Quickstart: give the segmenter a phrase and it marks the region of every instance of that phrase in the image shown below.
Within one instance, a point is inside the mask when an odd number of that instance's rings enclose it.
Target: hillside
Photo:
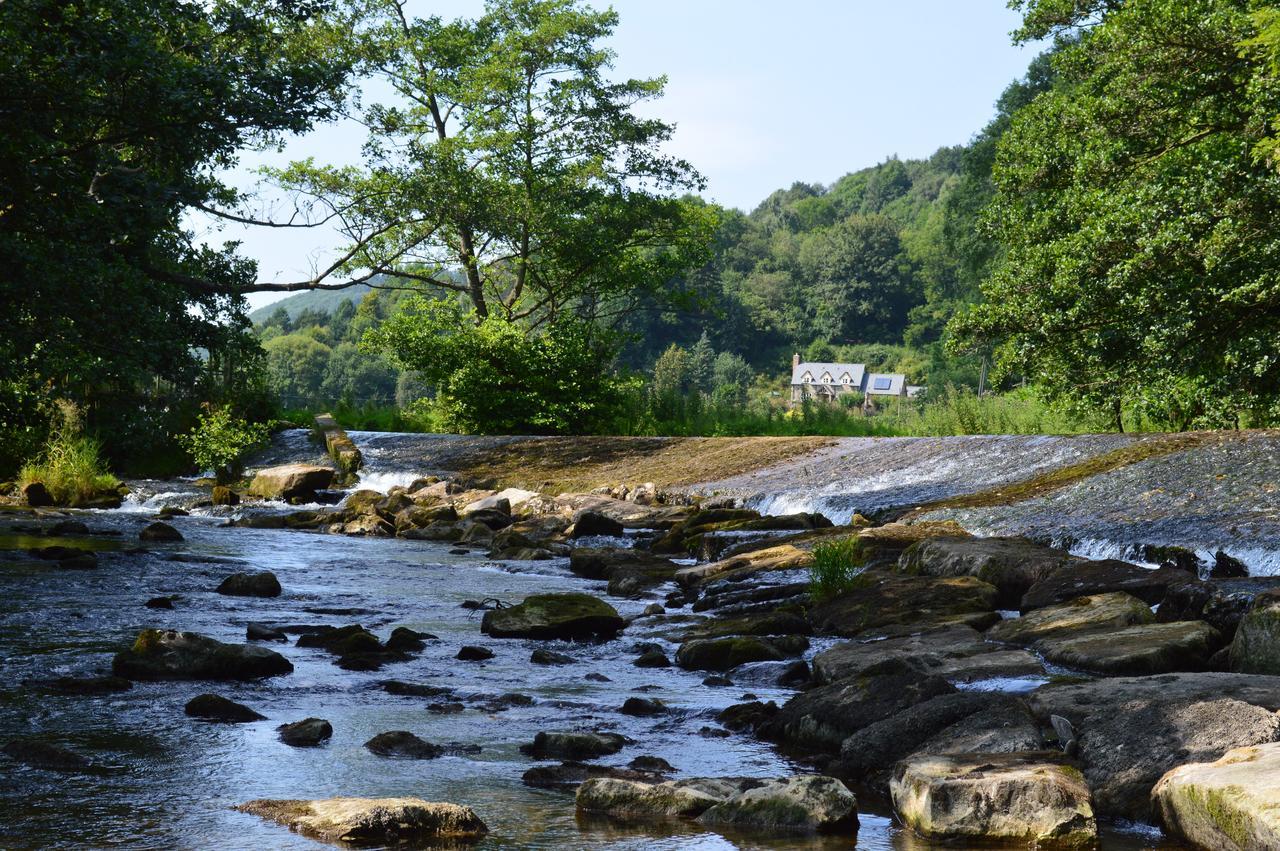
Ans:
[[[260,325],[279,308],[284,308],[293,322],[303,311],[309,309],[328,315],[332,314],[342,302],[349,301],[357,304],[373,289],[368,284],[361,284],[342,290],[321,290],[300,292],[250,312],[248,317],[254,325]]]

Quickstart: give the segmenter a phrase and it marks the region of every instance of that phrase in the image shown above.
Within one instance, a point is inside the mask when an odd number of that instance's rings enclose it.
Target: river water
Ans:
[[[230,807],[262,797],[409,796],[471,805],[492,831],[478,848],[731,849],[917,849],[938,847],[900,831],[878,805],[864,800],[857,833],[817,840],[708,834],[691,825],[627,826],[578,819],[570,792],[533,789],[520,776],[536,763],[518,750],[542,730],[609,730],[636,740],[604,764],[624,765],[639,754],[663,757],[683,776],[783,776],[805,770],[749,736],[708,737],[717,711],[750,695],[782,703],[793,693],[735,674],[736,687],[705,687],[702,674],[672,669],[637,669],[631,664],[639,642],[658,642],[674,657],[673,625],[639,619],[614,641],[594,645],[490,639],[480,634],[480,617],[460,603],[491,598],[515,602],[532,593],[575,590],[605,595],[604,584],[572,576],[564,559],[539,562],[493,562],[480,553],[456,555],[448,544],[224,527],[229,508],[170,519],[186,540],[133,553],[139,531],[162,505],[192,502],[196,492],[183,482],[135,482],[139,495],[122,510],[77,513],[98,533],[92,538],[22,540],[11,529],[30,520],[0,518],[0,551],[51,543],[99,548],[98,570],[61,572],[45,563],[0,559],[0,636],[4,677],[0,692],[0,741],[31,735],[82,753],[96,765],[93,774],[57,774],[0,760],[0,817],[5,821],[2,848],[301,849],[318,845]],[[24,679],[108,673],[112,656],[146,627],[187,629],[229,642],[243,642],[249,621],[281,625],[362,624],[384,638],[397,625],[439,636],[414,658],[373,673],[344,671],[322,650],[274,644],[296,667],[289,676],[249,684],[137,683],[130,691],[102,697],[50,696],[22,685]],[[409,450],[396,437],[356,434],[369,463],[363,484],[384,486],[447,466],[450,441],[429,439]],[[405,729],[433,743],[478,746],[480,752],[422,761],[381,759],[362,747],[376,733]],[[268,721],[238,725],[200,723],[182,713],[186,700],[210,690],[266,714]],[[225,597],[213,592],[224,576],[245,570],[272,570],[283,584],[284,595],[273,599]],[[333,739],[317,749],[298,749],[278,742],[275,726],[308,717],[326,718],[334,727]],[[1101,846],[1107,850],[1170,848],[1149,830],[1107,829]],[[302,432],[282,435],[262,463],[299,460],[318,454]],[[624,700],[640,694],[660,698],[675,710],[658,719],[631,718],[617,712]],[[387,678],[453,689],[445,698],[391,696],[379,685]],[[922,459],[915,469],[936,471],[901,486],[952,489],[960,474]],[[1006,459],[1008,444],[984,451],[988,478],[1010,476],[1020,465]],[[1058,460],[1107,449],[1112,441],[1046,444]],[[562,668],[531,665],[528,655],[540,645],[575,658]],[[831,485],[810,492],[815,501],[841,495],[830,465],[818,464],[804,487],[824,476]],[[462,644],[488,645],[496,657],[479,663],[453,659]],[[659,588],[643,600],[609,600],[627,616],[671,590]],[[528,695],[533,704],[500,710],[490,702],[509,692]],[[149,610],[143,603],[159,595],[176,597],[173,610]],[[463,704],[460,712],[432,711],[443,701]],[[808,657],[831,643],[816,639]]]
[[[530,593],[575,590],[603,593],[603,585],[570,575],[564,560],[497,564],[479,555],[451,556],[444,544],[220,527],[217,517],[172,518],[186,539],[182,544],[149,547],[148,553],[102,550],[97,571],[62,571],[40,564],[0,561],[0,647],[4,647],[4,694],[0,701],[0,740],[33,735],[86,755],[101,771],[86,775],[49,773],[4,761],[0,792],[5,848],[255,849],[316,847],[314,842],[229,808],[253,797],[412,796],[471,805],[493,831],[480,848],[858,848],[872,849],[914,847],[884,817],[865,815],[858,835],[815,841],[731,839],[690,829],[671,835],[577,822],[571,794],[524,787],[520,775],[536,763],[517,750],[541,730],[608,729],[637,740],[606,763],[623,765],[639,754],[661,756],[685,776],[731,775],[780,776],[801,770],[748,736],[703,737],[715,713],[747,692],[782,701],[790,692],[746,683],[728,689],[703,686],[701,673],[632,667],[637,641],[658,641],[673,655],[675,645],[639,621],[611,643],[592,645],[488,639],[479,633],[479,615],[459,606],[466,599],[518,600]],[[138,683],[129,691],[104,697],[48,696],[20,686],[23,679],[107,673],[112,655],[148,626],[192,630],[227,642],[242,642],[249,621],[283,624],[362,624],[382,636],[401,625],[439,636],[417,658],[373,672],[342,671],[323,650],[276,645],[296,667],[291,675],[250,684]],[[365,750],[363,742],[387,730],[408,730],[431,742],[479,745],[481,753],[423,761],[383,759]],[[206,690],[221,694],[267,715],[268,721],[237,725],[206,724],[184,716],[184,702]],[[285,589],[276,599],[224,597],[213,592],[224,575],[243,570],[272,570]],[[334,737],[319,749],[292,748],[276,740],[275,725],[313,716],[331,721]],[[94,529],[119,532],[122,545],[133,545],[139,528],[154,518],[137,510],[82,514]],[[625,699],[638,693],[660,698],[677,710],[667,719],[636,719],[616,712]],[[431,699],[389,695],[378,683],[390,679],[454,688],[455,696]],[[578,661],[562,667],[531,666],[528,655],[536,645],[567,653]],[[463,643],[489,646],[497,655],[487,663],[461,662],[452,658]],[[498,711],[481,704],[511,691],[531,696],[535,704]],[[178,596],[173,611],[145,609],[144,601],[159,595]],[[427,708],[440,701],[462,702],[464,711],[445,715]],[[626,615],[652,600],[611,600]],[[23,544],[0,533],[0,549]],[[84,539],[67,538],[40,543],[84,544]],[[606,674],[608,683],[586,679],[590,673]]]

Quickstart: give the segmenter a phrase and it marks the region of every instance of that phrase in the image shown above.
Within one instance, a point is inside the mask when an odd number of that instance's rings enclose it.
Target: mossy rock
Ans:
[[[526,598],[518,605],[487,611],[482,619],[481,632],[496,638],[573,639],[607,639],[615,637],[625,626],[625,621],[611,605],[590,595],[581,593],[536,594]]]
[[[293,672],[293,665],[280,654],[264,647],[238,644],[226,644],[195,633],[170,630],[147,629],[140,633],[130,649],[117,654],[113,661],[113,673],[131,680],[252,680]]]
[[[787,654],[775,644],[753,636],[739,636],[713,639],[697,639],[685,642],[677,649],[676,660],[678,665],[686,669],[724,672],[746,663],[764,661],[783,661]]]

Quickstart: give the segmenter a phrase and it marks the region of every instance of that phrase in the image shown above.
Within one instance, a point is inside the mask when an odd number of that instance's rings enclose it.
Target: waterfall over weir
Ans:
[[[1208,563],[1221,551],[1245,563],[1253,575],[1280,575],[1280,434],[1273,432],[1223,433],[1220,439],[1099,472],[1033,498],[982,507],[939,509],[924,515],[930,519],[953,519],[975,534],[1027,536],[1064,546],[1082,555],[1141,561],[1144,545],[1175,545],[1197,551]],[[727,478],[680,486],[693,493],[728,495],[769,515],[815,510],[842,524],[856,513],[870,515],[980,492],[988,492],[1089,460],[1157,436],[1104,434],[1068,436],[1001,435],[922,438],[839,438],[821,448]],[[428,475],[466,473],[470,460],[538,438],[379,433],[349,432],[366,459],[359,486],[382,490]],[[298,432],[284,432],[261,461],[314,460],[318,449]],[[636,483],[648,480],[641,462],[626,481]]]

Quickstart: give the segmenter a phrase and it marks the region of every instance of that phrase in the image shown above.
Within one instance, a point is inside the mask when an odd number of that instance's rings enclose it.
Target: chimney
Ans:
[[[793,370],[799,366],[801,362],[800,354],[794,353],[792,362]]]

